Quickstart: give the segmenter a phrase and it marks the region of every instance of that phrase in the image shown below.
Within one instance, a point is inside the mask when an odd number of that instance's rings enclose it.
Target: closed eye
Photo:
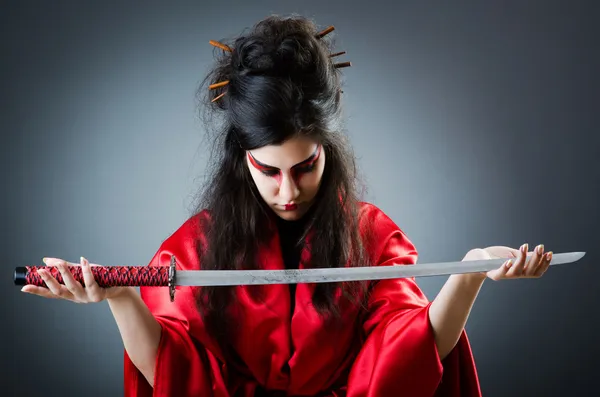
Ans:
[[[321,150],[321,146],[318,146],[314,153],[310,157],[294,166],[292,172],[295,174],[299,174],[309,173],[314,171],[316,163],[319,157]],[[254,158],[254,156],[248,150],[248,157],[252,165],[264,175],[266,176],[273,177],[280,175],[280,169],[262,163]]]
[[[267,176],[274,176],[279,174],[279,171],[276,169],[266,169],[264,170],[260,170],[262,174],[266,175]]]
[[[308,165],[295,168],[295,172],[302,173],[309,173],[315,170],[315,165],[314,163]]]

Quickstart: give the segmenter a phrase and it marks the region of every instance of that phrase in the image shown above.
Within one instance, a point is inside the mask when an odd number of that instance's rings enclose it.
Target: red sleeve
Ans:
[[[379,280],[373,288],[369,301],[369,309],[363,323],[365,339],[364,344],[352,368],[348,385],[348,397],[407,395],[413,397],[472,397],[481,395],[475,365],[465,331],[452,351],[442,362],[439,357],[428,315],[430,303],[413,279]],[[417,260],[417,252],[413,244],[400,229],[384,214],[375,207],[368,207],[365,218],[372,222],[373,235],[369,248],[373,259],[377,265],[415,265]]]
[[[147,288],[141,287],[142,298],[162,327],[161,337],[155,364],[154,387],[152,388],[142,374],[134,365],[125,350],[124,357],[124,388],[126,397],[184,396],[227,396],[220,362],[213,353],[214,349],[208,349],[200,341],[206,339],[199,314],[190,288],[177,288],[174,302],[170,302],[168,288]],[[193,246],[191,223],[189,221],[164,243],[149,265],[158,266],[169,266],[172,253],[176,255],[178,270],[189,270],[198,266]]]

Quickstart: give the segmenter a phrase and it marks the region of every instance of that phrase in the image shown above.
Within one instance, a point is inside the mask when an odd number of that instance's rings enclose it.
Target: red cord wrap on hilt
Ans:
[[[97,284],[102,288],[119,287],[170,287],[171,302],[174,298],[175,286],[175,257],[171,256],[171,263],[169,267],[163,266],[91,266],[90,269]],[[43,269],[50,273],[60,284],[65,284],[62,275],[57,267],[53,266],[23,266],[15,269],[14,278],[15,285],[31,285],[47,287],[44,281],[38,273],[37,269]],[[82,270],[81,266],[67,266],[76,281],[85,286]]]
[[[93,266],[90,268],[95,280],[99,286],[104,288],[124,286],[168,286],[168,267],[148,267],[126,266]],[[53,266],[48,267],[44,266],[26,266],[26,273],[25,280],[26,284],[41,286],[47,286],[37,271],[37,269],[44,269],[52,275],[60,284],[64,284],[62,275],[57,267]],[[83,285],[84,281],[81,266],[68,266],[69,270],[75,279]]]

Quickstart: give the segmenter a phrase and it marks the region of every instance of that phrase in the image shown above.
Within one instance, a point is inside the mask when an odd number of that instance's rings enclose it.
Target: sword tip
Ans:
[[[554,257],[552,261],[554,262],[554,258],[556,258],[556,263],[571,263],[579,261],[582,258],[586,255],[586,252],[568,252],[566,253],[554,254]]]

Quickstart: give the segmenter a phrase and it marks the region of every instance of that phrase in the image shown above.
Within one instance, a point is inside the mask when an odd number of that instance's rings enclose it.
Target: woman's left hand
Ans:
[[[507,261],[503,263],[501,267],[481,274],[495,281],[507,279],[540,278],[548,270],[552,256],[552,251],[545,253],[543,245],[539,245],[532,251],[530,256],[527,257],[528,249],[528,244],[523,244],[518,250],[513,248],[502,246],[492,246],[482,249],[473,249],[466,254],[463,261],[473,260],[490,259],[507,258]]]

